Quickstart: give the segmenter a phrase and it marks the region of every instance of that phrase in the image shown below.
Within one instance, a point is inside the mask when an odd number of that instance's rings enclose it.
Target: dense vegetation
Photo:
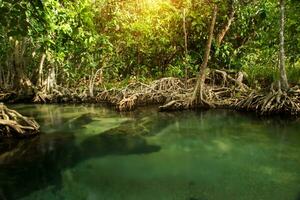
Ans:
[[[26,93],[40,91],[47,93],[64,88],[77,88],[80,92],[92,93],[91,88],[94,84],[99,87],[114,87],[120,81],[125,84],[136,81],[146,82],[164,77],[191,78],[196,76],[205,60],[205,52],[214,9],[216,16],[207,64],[209,68],[230,71],[244,71],[247,85],[253,88],[268,88],[272,82],[279,79],[279,64],[278,60],[280,39],[280,1],[285,7],[285,60],[288,79],[291,86],[300,83],[300,31],[299,14],[300,3],[296,0],[279,1],[275,0],[227,0],[223,1],[197,0],[98,0],[80,0],[76,1],[56,0],[38,0],[34,1],[14,0],[0,0],[0,12],[3,17],[0,20],[0,38],[1,42],[0,53],[0,89],[4,91],[22,91]]]

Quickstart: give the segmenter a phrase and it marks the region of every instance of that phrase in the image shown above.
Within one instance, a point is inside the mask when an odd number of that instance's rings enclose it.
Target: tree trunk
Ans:
[[[4,80],[3,71],[3,66],[0,66],[0,90],[3,89],[4,84],[5,84]]]
[[[187,88],[188,71],[188,65],[187,67],[188,63],[186,61],[187,61],[188,49],[187,39],[188,35],[187,37],[186,21],[186,10],[184,7],[183,12],[183,24],[184,40],[184,55],[185,59],[184,57],[185,61],[185,82]]]
[[[14,44],[14,46],[13,59],[12,59],[15,72],[14,81],[14,89],[18,90],[22,88],[21,86],[22,86],[23,69],[20,64],[20,44],[18,40],[11,39]]]
[[[38,77],[37,85],[38,87],[42,87],[43,83],[43,69],[44,63],[46,56],[45,52],[44,54],[43,52],[39,66]]]
[[[289,88],[288,83],[285,66],[285,57],[284,42],[285,21],[285,0],[280,0],[280,10],[281,14],[280,23],[280,46],[279,63],[280,75],[281,89],[286,91]]]
[[[97,77],[97,76],[100,72],[100,83],[102,83],[102,77],[103,71],[103,67],[101,67],[101,68],[97,70],[95,74],[92,73],[90,80],[89,89],[90,97],[94,97],[94,87],[95,81]]]
[[[234,3],[235,1],[233,0],[230,6],[230,11],[228,20],[224,27],[222,29],[220,33],[218,34],[216,42],[217,46],[220,46],[223,40],[231,25],[234,20],[235,11],[234,7]]]
[[[203,102],[204,98],[203,97],[203,90],[205,83],[205,77],[206,79],[205,72],[209,59],[211,47],[213,36],[214,29],[216,21],[217,13],[218,9],[216,5],[215,4],[213,11],[211,25],[210,23],[209,35],[205,51],[204,58],[202,65],[200,67],[200,71],[198,75],[197,82],[194,91],[192,99],[192,102],[199,103]]]
[[[53,90],[56,86],[56,77],[55,68],[53,63],[51,63],[50,68],[48,74],[46,88],[46,92],[48,93],[52,93]]]
[[[14,69],[14,79],[13,85],[14,83],[14,89],[18,91],[20,93],[24,92],[27,94],[31,93],[31,88],[32,84],[30,80],[27,76],[25,72],[25,57],[24,55],[26,51],[26,38],[24,38],[21,40],[14,40],[13,38],[11,39],[14,43],[13,63]]]

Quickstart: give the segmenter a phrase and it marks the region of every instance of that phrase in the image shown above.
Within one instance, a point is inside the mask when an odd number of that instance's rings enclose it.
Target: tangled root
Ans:
[[[195,85],[197,80],[194,78],[190,79],[185,82],[180,79],[172,77],[158,79],[149,84],[142,83],[140,82],[132,83],[121,89],[115,89],[105,90],[97,94],[95,101],[98,102],[107,102],[115,107],[119,111],[129,111],[134,109],[138,106],[156,104],[164,105],[159,108],[161,111],[172,110],[179,110],[199,107],[200,103],[191,101]],[[214,102],[219,102],[219,105],[223,103],[231,103],[234,101],[225,101],[220,103],[223,99],[233,98],[236,92],[243,92],[249,89],[246,85],[242,83],[243,77],[241,73],[237,74],[235,79],[225,72],[218,70],[211,71],[210,76],[216,76],[216,73],[223,78],[223,85],[206,85],[204,92],[205,99],[202,103],[208,107],[214,107]]]
[[[127,111],[127,110],[129,111],[134,109],[136,105],[137,97],[137,95],[132,95],[127,98],[123,98],[119,103],[118,101],[117,106],[118,110],[123,111]]]
[[[176,91],[181,92],[185,91],[185,85],[180,79],[171,77],[167,77],[169,78],[164,78],[154,81],[151,85],[153,89],[160,91]]]
[[[181,80],[177,78],[170,77],[168,78],[164,78],[154,81],[149,84],[145,84],[140,82],[132,83],[128,85],[124,88],[120,90],[114,89],[109,90],[105,90],[97,95],[96,100],[97,102],[101,101],[108,102],[116,107],[117,111],[129,111],[135,109],[137,106],[155,104],[163,104],[166,102],[183,98],[188,91],[192,91],[192,87],[187,89],[185,85]]]
[[[30,136],[35,135],[37,134],[39,130],[39,126],[36,121],[23,116],[19,113],[13,110],[7,108],[4,104],[0,103],[0,136],[5,137],[26,137]]]
[[[290,90],[286,92],[282,92],[281,90],[274,91],[274,90],[266,94],[262,93],[253,92],[246,98],[236,103],[235,107],[240,110],[256,111],[257,112],[262,115],[276,114],[283,113],[292,115],[296,115],[300,113],[300,101],[299,97],[300,91],[296,91]]]
[[[0,91],[0,101],[4,102],[10,100],[8,99],[12,99],[10,98],[17,95],[16,94],[15,92],[4,92]]]
[[[33,99],[33,102],[36,103],[46,103],[50,101],[51,101],[51,95],[48,94],[40,91],[36,93]]]
[[[159,111],[172,111],[185,110],[191,108],[191,104],[188,101],[184,100],[175,100],[171,101],[167,103],[166,104],[159,107]]]
[[[70,89],[64,88],[60,86],[57,86],[57,89],[53,89],[51,93],[46,92],[45,89],[38,91],[35,94],[32,101],[35,103],[67,103],[71,102],[76,103],[87,102],[88,96],[86,92],[87,91],[79,91],[76,89]]]
[[[248,75],[243,74],[245,73],[239,72],[234,75],[234,77],[227,72],[225,71],[215,69],[211,71],[212,77],[213,80],[217,80],[218,84],[223,87],[231,87],[233,86],[237,88],[242,91],[246,91],[250,89],[247,85],[243,83],[244,77]]]

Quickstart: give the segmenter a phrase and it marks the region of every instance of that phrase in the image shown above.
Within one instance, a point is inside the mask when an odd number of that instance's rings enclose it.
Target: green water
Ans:
[[[214,110],[198,112],[157,113],[155,109],[143,109],[130,113],[117,113],[104,107],[92,106],[22,105],[15,105],[11,106],[23,114],[34,116],[41,125],[42,135],[31,139],[18,141],[12,140],[0,140],[0,200],[20,199],[29,200],[54,200],[58,199],[77,200],[300,200],[300,120],[279,118],[259,118],[253,115],[221,110]]]

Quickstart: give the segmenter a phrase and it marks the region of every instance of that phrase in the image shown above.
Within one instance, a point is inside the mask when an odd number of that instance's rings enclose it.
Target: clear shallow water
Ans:
[[[23,105],[12,106],[23,114],[34,116],[41,125],[42,132],[40,136],[27,140],[18,141],[6,140],[0,140],[0,199],[49,200],[49,199],[94,200],[190,200],[300,200],[300,121],[275,118],[260,119],[252,115],[246,115],[230,111],[214,110],[199,112],[159,113],[152,109],[142,109],[132,113],[125,113],[121,114],[102,107],[88,106]]]

